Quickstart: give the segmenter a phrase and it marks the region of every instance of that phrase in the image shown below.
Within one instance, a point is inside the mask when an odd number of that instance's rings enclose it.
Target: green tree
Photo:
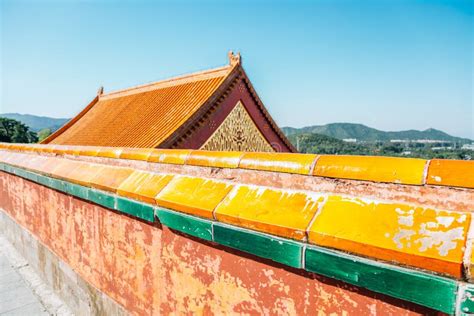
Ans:
[[[38,137],[40,143],[42,141],[46,138],[52,133],[50,128],[45,128],[43,129],[38,132]]]
[[[11,119],[0,117],[0,142],[23,143],[35,143],[39,140],[35,132],[29,130],[29,127],[22,123],[18,121]]]

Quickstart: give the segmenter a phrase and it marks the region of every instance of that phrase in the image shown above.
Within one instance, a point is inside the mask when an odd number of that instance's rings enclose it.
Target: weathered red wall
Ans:
[[[353,315],[380,314],[406,315],[431,313],[430,310],[309,273],[287,268],[255,257],[210,243],[206,243],[174,232],[158,224],[154,226],[11,175],[0,172],[0,207],[67,263],[88,282],[108,295],[134,314],[192,314],[196,313],[207,314],[239,313],[258,314],[342,314],[346,312]]]

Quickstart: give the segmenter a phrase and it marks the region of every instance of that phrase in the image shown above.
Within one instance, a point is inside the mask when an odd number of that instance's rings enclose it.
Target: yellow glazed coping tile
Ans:
[[[121,153],[123,150],[123,148],[117,147],[102,147],[97,154],[97,157],[111,158],[115,158],[115,159],[119,158]]]
[[[120,195],[127,197],[133,198],[137,199],[137,195],[134,192],[141,184],[144,179],[150,176],[150,173],[145,171],[135,170],[127,179],[123,181],[117,189],[117,193]]]
[[[308,232],[310,243],[354,253],[370,257],[394,262],[447,274],[458,278],[462,277],[462,265],[464,248],[471,219],[471,213],[454,212],[386,202],[377,202],[355,198],[349,198],[338,196],[330,196],[327,201],[317,215]]]
[[[11,161],[11,160],[15,158],[13,157],[17,154],[15,152],[11,151],[2,151],[1,155],[0,156],[0,161],[7,163]]]
[[[10,150],[15,150],[15,151],[20,149],[22,148],[22,144],[19,144],[14,143],[7,145],[7,148]]]
[[[148,203],[155,204],[156,202],[156,197],[165,187],[173,178],[175,176],[168,174],[153,174],[145,179],[144,179],[143,183],[139,186],[135,192],[137,195],[138,199]]]
[[[182,176],[175,176],[168,184],[156,197],[156,203],[160,206],[171,209],[206,218],[213,218],[213,212],[215,208],[229,192],[234,187],[230,184],[201,178]]]
[[[149,203],[154,204],[156,203],[155,198],[160,191],[170,182],[173,176],[168,174],[159,174],[136,170],[136,171],[121,184],[117,190],[117,193],[120,195],[139,200]]]
[[[100,171],[104,168],[102,165],[89,163],[85,162],[81,162],[79,166],[73,170],[68,174],[68,180],[74,183],[81,185],[90,187],[92,181]]]
[[[40,145],[36,144],[29,144],[21,149],[23,150],[21,151],[24,151],[33,152],[37,150]]]
[[[30,155],[19,153],[13,153],[13,155],[10,155],[8,159],[8,162],[17,166],[21,166],[26,165],[30,158]]]
[[[116,192],[118,187],[133,173],[133,169],[128,168],[107,166],[103,166],[103,167],[95,176],[91,181],[91,186],[100,189],[113,192]]]
[[[148,157],[150,156],[154,149],[150,148],[124,148],[120,155],[119,159],[139,160],[147,161]]]
[[[473,238],[469,238],[467,242],[469,243],[468,246],[470,248],[468,251],[464,261],[466,272],[466,276],[468,279],[470,283],[474,283],[474,240]],[[474,232],[470,232],[473,233],[474,233]]]
[[[79,168],[82,163],[81,162],[63,159],[61,159],[58,163],[56,168],[55,168],[51,171],[51,175],[56,178],[63,179],[68,179],[70,174],[74,172],[75,169]]]
[[[47,157],[47,159],[45,163],[42,166],[41,172],[44,174],[51,176],[54,176],[54,171],[59,165],[62,159],[54,157]]]
[[[12,144],[7,147],[11,150],[15,150],[17,151],[24,150],[22,149],[26,146],[23,144],[12,143]]]
[[[73,154],[75,155],[88,156],[97,156],[102,147],[96,146],[81,146],[77,149],[79,150],[73,150]]]
[[[38,151],[46,153],[54,153],[54,151],[58,145],[45,145],[40,147],[39,146]]]
[[[246,153],[242,156],[239,167],[245,169],[249,169],[271,171],[309,175],[314,162],[318,156],[314,154],[279,153],[262,153],[256,152],[254,153]]]
[[[48,162],[49,157],[39,156],[41,155],[37,155],[33,157],[31,157],[31,158],[27,164],[26,167],[27,168],[30,170],[41,173],[43,172],[44,167]]]
[[[323,177],[340,178],[371,181],[418,185],[422,185],[424,181],[424,172],[427,161],[422,159],[372,156],[328,155],[323,155],[319,157],[314,169],[313,175]]]
[[[184,149],[154,149],[150,155],[147,161],[150,162],[160,163],[175,164],[180,164],[180,165],[184,164],[188,156],[192,150]]]
[[[433,159],[430,162],[426,183],[432,185],[437,185],[452,186],[470,188],[474,188],[474,161],[452,160]]]
[[[208,167],[229,168],[237,168],[239,165],[240,159],[243,154],[242,152],[216,151],[210,151],[198,150],[191,152],[186,161],[186,165],[191,165]]]
[[[260,231],[271,234],[298,240],[304,240],[306,235],[306,230],[317,211],[319,206],[324,200],[324,196],[317,194],[306,192],[300,192],[280,190],[264,187],[240,185],[235,187],[227,197],[219,204],[214,213],[217,220],[223,222]]]

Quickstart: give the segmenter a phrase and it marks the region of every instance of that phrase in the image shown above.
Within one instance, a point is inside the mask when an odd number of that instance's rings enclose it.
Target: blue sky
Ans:
[[[265,105],[280,125],[297,127],[335,122],[354,122],[385,130],[438,128],[455,135],[474,138],[473,71],[473,47],[474,13],[472,1],[275,1],[144,2],[140,1],[15,1],[2,0],[1,4],[1,69],[0,112],[16,112],[58,117],[71,117],[82,109],[94,96],[99,86],[103,85],[107,91],[226,64],[228,50],[240,51],[243,57],[243,65]]]

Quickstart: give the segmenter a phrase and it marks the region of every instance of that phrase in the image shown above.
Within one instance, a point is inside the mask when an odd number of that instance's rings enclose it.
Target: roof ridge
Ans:
[[[138,85],[126,88],[113,91],[100,95],[100,99],[105,99],[114,98],[120,96],[143,92],[142,90],[149,91],[161,87],[165,87],[182,80],[184,84],[187,80],[192,81],[196,81],[205,79],[212,75],[218,73],[223,72],[230,72],[234,66],[229,65],[225,65],[225,66],[189,73],[168,78],[148,83]]]

